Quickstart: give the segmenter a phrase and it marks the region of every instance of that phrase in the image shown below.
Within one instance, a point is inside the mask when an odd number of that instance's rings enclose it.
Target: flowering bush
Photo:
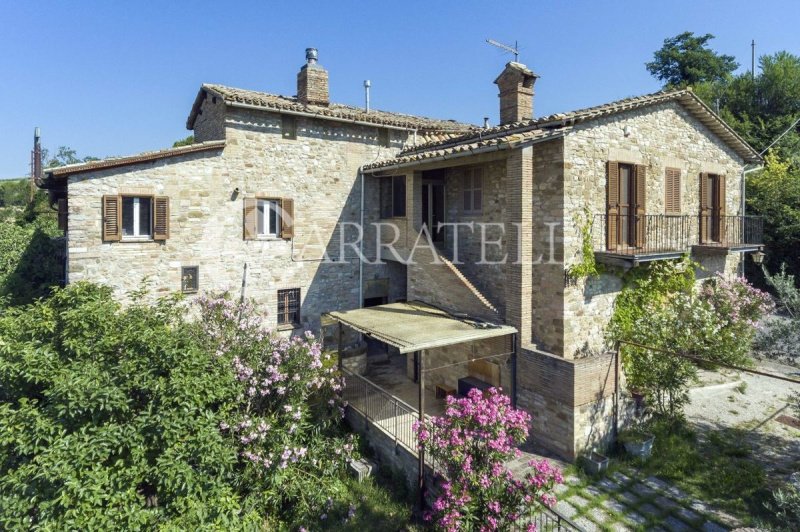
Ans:
[[[445,415],[414,425],[420,447],[433,458],[438,467],[443,468],[440,494],[433,504],[433,511],[425,515],[426,520],[433,520],[438,529],[453,531],[469,529],[486,531],[506,529],[524,515],[530,515],[538,502],[550,506],[555,505],[555,497],[550,493],[555,484],[563,482],[561,473],[548,462],[532,460],[528,463],[531,469],[522,479],[516,479],[505,464],[509,459],[521,456],[516,446],[525,441],[529,429],[530,417],[526,412],[512,408],[508,397],[494,387],[485,393],[473,388],[465,398],[448,397]],[[536,530],[531,524],[528,530]]]
[[[250,303],[237,304],[220,297],[200,300],[201,320],[188,320],[186,305],[171,297],[152,305],[136,304],[122,309],[109,289],[79,281],[27,307],[0,308],[0,529],[5,530],[190,530],[203,529],[242,530],[299,528],[302,523],[317,531],[319,523],[353,518],[356,510],[344,479],[344,466],[355,445],[339,428],[340,406],[335,392],[341,384],[314,337],[282,338],[266,328]]]
[[[321,345],[310,332],[290,338],[272,334],[249,302],[235,303],[224,297],[200,297],[201,325],[210,353],[230,364],[238,395],[238,401],[226,412],[218,427],[238,448],[244,471],[238,482],[249,488],[254,504],[265,504],[270,513],[287,515],[294,521],[325,518],[333,502],[329,495],[335,490],[348,460],[353,456],[355,442],[352,434],[345,437],[338,427],[344,411],[338,394],[342,386],[331,355],[323,354]]]
[[[773,309],[769,295],[754,288],[743,278],[727,278],[721,275],[704,283],[699,290],[695,291],[694,270],[697,265],[685,259],[677,262],[666,262],[640,269],[626,286],[618,298],[609,330],[609,339],[627,341],[662,350],[689,355],[708,361],[742,365],[750,363],[750,351],[758,321]],[[682,415],[682,407],[688,399],[688,386],[697,374],[697,363],[658,351],[624,344],[621,349],[622,357],[629,388],[644,392],[650,400],[649,404],[657,413],[674,417]]]

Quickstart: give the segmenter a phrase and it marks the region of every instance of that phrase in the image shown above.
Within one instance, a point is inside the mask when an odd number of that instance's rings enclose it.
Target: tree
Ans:
[[[99,160],[97,157],[91,156],[86,156],[82,158],[78,158],[76,150],[66,146],[60,146],[53,157],[48,158],[49,153],[46,149],[42,151],[43,166],[46,168],[51,168],[68,165]]]
[[[663,82],[667,88],[675,88],[695,85],[699,83],[720,81],[727,78],[739,66],[733,56],[719,54],[710,49],[707,43],[715,37],[711,34],[696,36],[691,32],[684,32],[674,37],[665,39],[662,48],[654,53],[654,61],[646,63],[646,67],[651,74]]]
[[[202,298],[199,321],[188,321],[190,310],[175,297],[164,298],[155,305],[134,304],[123,309],[109,289],[78,281],[27,307],[0,309],[0,530],[197,530],[296,530],[303,524],[320,523],[320,514],[344,515],[353,497],[345,485],[345,467],[355,443],[341,431],[341,405],[334,389],[340,385],[333,361],[311,335],[288,339],[271,332],[248,302],[238,304],[223,298]]]

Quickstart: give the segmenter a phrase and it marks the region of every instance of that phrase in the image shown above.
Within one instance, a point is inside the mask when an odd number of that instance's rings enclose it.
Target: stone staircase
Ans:
[[[416,249],[414,256],[414,263],[408,266],[408,298],[421,300],[455,313],[462,313],[491,321],[497,321],[501,319],[496,308],[469,280],[453,262],[440,251],[425,247]]]

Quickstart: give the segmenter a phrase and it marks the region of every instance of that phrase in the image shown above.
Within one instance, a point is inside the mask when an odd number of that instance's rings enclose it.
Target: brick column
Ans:
[[[531,326],[532,316],[532,271],[533,249],[532,214],[533,172],[533,147],[528,147],[512,151],[507,161],[505,182],[506,200],[505,218],[508,259],[506,266],[506,283],[505,287],[506,309],[506,322],[519,330],[517,338],[518,346],[524,348],[532,348],[532,330]]]

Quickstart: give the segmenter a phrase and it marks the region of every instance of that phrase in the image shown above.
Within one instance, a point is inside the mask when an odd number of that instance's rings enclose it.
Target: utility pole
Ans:
[[[756,41],[752,40],[751,45],[751,79],[754,83],[755,75],[755,42]]]

